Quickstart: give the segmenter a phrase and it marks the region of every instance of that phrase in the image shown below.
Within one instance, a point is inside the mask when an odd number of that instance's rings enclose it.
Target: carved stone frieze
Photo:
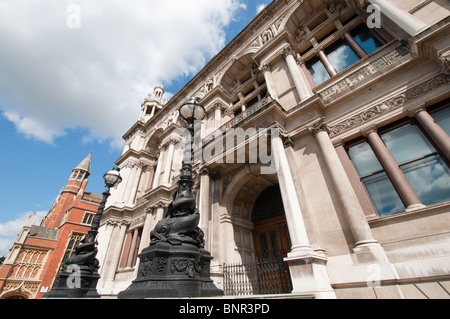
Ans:
[[[330,100],[336,95],[348,90],[352,87],[358,84],[372,75],[384,69],[390,65],[396,62],[405,56],[410,53],[409,49],[404,46],[400,46],[365,66],[359,69],[335,84],[323,91],[319,93],[321,98],[326,101]]]
[[[351,129],[371,120],[378,117],[387,112],[403,105],[409,101],[419,98],[429,92],[443,86],[448,84],[450,81],[450,75],[446,74],[441,74],[418,85],[384,101],[373,106],[329,128],[329,133],[331,137],[335,136]]]

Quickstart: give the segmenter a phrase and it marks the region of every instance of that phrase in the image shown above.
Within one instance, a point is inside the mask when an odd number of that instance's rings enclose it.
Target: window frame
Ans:
[[[433,147],[434,151],[425,155],[419,156],[401,163],[399,163],[394,159],[399,168],[403,172],[402,166],[406,166],[416,162],[418,163],[425,159],[437,156],[439,157],[449,170],[450,169],[450,165],[449,161],[426,131],[414,117],[409,118],[405,117],[378,129],[377,133],[380,137],[385,134],[406,125],[415,125],[427,142]],[[368,139],[364,136],[360,136],[346,143],[345,144],[344,148],[357,173],[360,182],[368,194],[371,201],[371,204],[375,206],[375,211],[378,217],[390,216],[398,214],[400,212],[388,214],[380,214],[371,195],[363,180],[381,173],[385,172],[389,181],[390,181],[389,176],[381,163],[379,164],[384,168],[364,175],[360,175],[356,168],[355,164],[349,153],[350,148],[365,142],[370,146]],[[443,106],[437,107],[430,107],[430,111],[425,110],[431,114],[444,109],[450,106],[448,103]],[[414,188],[412,184],[408,181],[409,184]],[[390,153],[392,152],[388,149]],[[398,192],[396,191],[398,196]]]

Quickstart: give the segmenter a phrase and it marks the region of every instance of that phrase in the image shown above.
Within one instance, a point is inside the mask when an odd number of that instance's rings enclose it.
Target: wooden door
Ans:
[[[286,220],[285,215],[282,215],[254,223],[254,233],[253,231],[254,238],[256,259],[260,261],[267,260],[278,260],[284,258],[290,250],[291,245]]]
[[[259,280],[258,285],[259,293],[264,294],[290,293],[292,289],[288,266],[283,260],[287,255],[290,250],[291,245],[285,216],[283,215],[261,221],[254,224],[254,238],[256,259],[257,275]]]

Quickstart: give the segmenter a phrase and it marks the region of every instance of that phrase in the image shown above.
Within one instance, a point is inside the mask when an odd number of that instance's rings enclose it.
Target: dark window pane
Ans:
[[[376,34],[365,25],[363,24],[358,27],[351,32],[352,35],[358,44],[364,49],[367,54],[370,54],[375,51],[379,48],[383,46],[384,44],[376,35]]]
[[[322,63],[318,57],[315,57],[306,62],[305,64],[308,70],[309,70],[316,85],[319,85],[325,81],[330,78],[330,76]]]
[[[359,60],[357,56],[353,51],[346,43],[344,40],[338,40],[333,44],[326,49],[325,53],[333,65],[335,69],[338,73],[342,71],[350,66]]]

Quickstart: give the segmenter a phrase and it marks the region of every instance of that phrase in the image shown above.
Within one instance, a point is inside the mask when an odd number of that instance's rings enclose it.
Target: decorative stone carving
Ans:
[[[330,100],[336,95],[348,90],[352,87],[358,84],[370,76],[380,71],[399,60],[411,52],[404,46],[399,46],[392,51],[370,63],[366,66],[359,69],[335,84],[322,92],[319,93],[320,97],[325,101]]]
[[[330,133],[330,129],[327,124],[327,123],[324,122],[324,118],[323,118],[318,122],[309,127],[309,129],[313,135],[321,131],[325,131],[328,133]]]
[[[441,74],[437,76],[389,99],[365,110],[335,125],[330,128],[330,136],[332,137],[349,130],[373,119],[395,108],[402,106],[407,102],[418,98],[429,92],[442,86],[447,85],[450,81],[450,75],[446,74]]]
[[[144,277],[148,276],[151,272],[153,267],[153,258],[151,258],[147,256],[148,257],[143,258],[143,259],[140,264],[139,272],[139,276]]]
[[[294,37],[297,42],[301,42],[306,35],[307,35],[308,31],[309,31],[307,27],[300,25],[296,30],[294,34]]]
[[[446,53],[448,54],[443,55],[440,57],[440,61],[442,66],[442,73],[446,74],[450,74],[450,53]]]
[[[171,264],[171,271],[172,273],[177,272],[183,272],[190,278],[194,278],[197,274],[201,274],[202,266],[194,260],[192,259],[176,259],[178,260],[173,260]]]

